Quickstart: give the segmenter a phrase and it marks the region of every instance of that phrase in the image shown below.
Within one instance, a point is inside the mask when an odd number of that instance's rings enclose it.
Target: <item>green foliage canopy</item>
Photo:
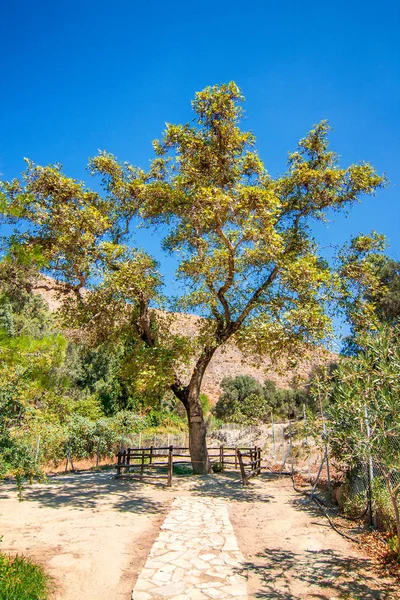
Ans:
[[[34,264],[52,274],[63,297],[68,326],[82,329],[96,341],[130,335],[138,340],[131,362],[139,378],[142,373],[142,392],[148,384],[155,390],[170,387],[187,409],[192,459],[201,471],[210,469],[205,440],[206,430],[199,396],[202,378],[216,349],[232,338],[245,350],[274,357],[304,354],[304,347],[323,342],[331,330],[326,306],[341,286],[337,275],[321,257],[310,230],[313,221],[326,219],[328,211],[346,211],[365,194],[372,194],[386,182],[368,162],[341,168],[336,154],[328,148],[329,125],[325,120],[315,126],[289,155],[286,173],[276,178],[271,177],[255,149],[255,135],[241,129],[243,97],[235,82],[205,88],[193,100],[194,122],[182,125],[168,124],[161,140],[154,142],[155,157],[146,173],[104,151],[89,161],[89,172],[101,178],[102,195],[62,173],[60,164],[41,167],[30,161],[22,179],[2,183],[2,211],[18,228],[8,241],[8,253],[24,265]],[[178,259],[177,277],[183,282],[183,292],[174,305],[178,310],[193,311],[206,317],[195,339],[171,333],[170,317],[149,311],[150,305],[162,307],[161,278],[156,261],[146,252],[127,243],[131,226],[136,223],[166,232],[162,247]],[[181,367],[193,354],[197,358],[188,383],[181,381]]]
[[[321,122],[300,142],[297,150],[289,155],[287,172],[276,180],[270,176],[254,148],[254,134],[240,130],[243,96],[235,83],[205,89],[197,94],[193,103],[195,122],[191,125],[168,125],[162,140],[154,142],[156,157],[147,173],[126,163],[120,164],[113,155],[104,152],[90,161],[89,170],[94,175],[99,175],[106,193],[103,197],[63,174],[59,165],[41,167],[29,162],[23,181],[4,182],[3,189],[9,219],[29,225],[26,230],[11,238],[10,249],[23,260],[34,260],[56,276],[60,286],[73,292],[74,316],[99,330],[135,324],[139,335],[156,348],[155,338],[145,325],[144,308],[150,301],[160,303],[159,289],[161,281],[156,262],[144,252],[127,246],[123,243],[133,217],[139,218],[147,226],[168,226],[163,248],[179,257],[178,275],[184,282],[186,291],[176,302],[180,309],[198,311],[210,319],[207,333],[218,345],[237,333],[237,342],[274,353],[300,342],[320,340],[326,336],[330,324],[323,307],[332,281],[332,274],[320,255],[307,227],[311,219],[325,219],[327,210],[346,210],[364,194],[371,194],[385,182],[367,162],[339,168],[337,157],[328,147],[329,124]],[[162,347],[173,347],[171,340],[163,340]],[[89,291],[85,296],[81,293],[85,285]],[[157,367],[169,361],[163,357]]]
[[[302,413],[303,403],[307,401],[306,391],[301,390],[279,389],[273,381],[267,379],[263,386],[255,379],[246,375],[240,375],[235,377],[227,377],[222,380],[221,385],[223,392],[214,408],[214,415],[223,421],[251,424],[270,422],[272,413],[275,417],[282,417],[286,419]]]

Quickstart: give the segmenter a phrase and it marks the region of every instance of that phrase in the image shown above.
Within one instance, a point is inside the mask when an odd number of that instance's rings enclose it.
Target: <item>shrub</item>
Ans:
[[[396,527],[396,524],[393,506],[386,484],[380,478],[376,477],[372,483],[372,496],[375,503],[375,509],[380,526],[382,526],[384,530],[394,531]]]
[[[96,441],[96,454],[98,449],[100,456],[111,456],[115,454],[116,445],[119,441],[119,437],[118,433],[114,428],[111,419],[104,418],[97,421],[95,426],[94,435]]]
[[[155,409],[151,409],[147,414],[144,419],[146,427],[151,428],[156,428],[160,427],[169,428],[173,427],[182,430],[186,428],[186,424],[180,415],[167,411],[159,410]]]
[[[121,434],[125,434],[134,433],[142,431],[146,425],[145,419],[140,415],[129,410],[121,410],[114,415],[111,420],[114,429],[116,433]]]
[[[343,510],[346,515],[351,518],[356,518],[360,516],[364,511],[366,507],[367,501],[367,491],[362,491],[353,495],[350,491],[350,486],[346,485],[344,490],[343,497]]]
[[[32,562],[31,559],[21,556],[17,556],[13,558],[4,554],[0,554],[0,600],[47,600],[49,591],[49,578],[40,566]]]
[[[88,419],[88,418],[75,415],[70,420],[68,427],[69,438],[68,443],[72,457],[79,460],[88,458],[94,455],[97,449],[96,428],[96,424]]]

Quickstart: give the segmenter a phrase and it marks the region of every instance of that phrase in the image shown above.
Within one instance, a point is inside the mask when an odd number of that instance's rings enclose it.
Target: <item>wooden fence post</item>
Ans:
[[[258,467],[257,469],[259,475],[261,472],[261,447],[258,447]]]
[[[117,465],[117,477],[121,475],[121,452],[119,451],[117,455],[117,460],[118,458]]]
[[[242,480],[242,484],[244,485],[248,485],[248,480],[245,472],[245,468],[243,462],[242,454],[240,450],[237,450],[237,454],[238,456],[241,474]]]
[[[290,442],[290,447],[291,467],[291,475],[293,478],[294,470],[294,464],[293,449],[292,430],[292,422],[290,418],[289,422]]]
[[[140,477],[143,478],[144,464],[144,450],[142,450],[141,455],[141,462],[140,473]]]
[[[224,468],[224,448],[223,444],[221,444],[219,450],[219,459],[221,470],[225,469]]]
[[[65,472],[67,472],[68,468],[69,457],[70,455],[70,450],[71,438],[69,438],[68,446],[67,448],[66,461]]]
[[[168,475],[167,486],[170,487],[172,486],[173,463],[173,446],[169,446],[168,459]]]
[[[152,464],[153,454],[153,446],[151,446],[150,449],[149,464]]]
[[[100,455],[100,442],[101,438],[99,436],[97,446],[96,463],[96,468],[98,468]]]
[[[235,445],[235,453],[234,451],[235,457],[235,470],[237,470],[237,465],[238,467],[237,460],[237,448]]]
[[[72,436],[70,436],[67,451],[67,458],[66,463],[65,472],[67,472],[68,466],[68,462],[72,463],[71,464],[72,471],[74,471],[74,467],[72,458],[71,453],[71,448]]]
[[[121,471],[123,467],[125,467],[126,463],[126,450],[124,449],[121,454]],[[126,469],[125,469],[125,473],[126,473]]]

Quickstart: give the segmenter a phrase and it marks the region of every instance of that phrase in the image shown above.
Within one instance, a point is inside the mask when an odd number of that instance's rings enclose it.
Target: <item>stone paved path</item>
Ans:
[[[211,498],[178,497],[174,500],[171,509],[151,550],[146,563],[136,583],[131,600],[154,600],[158,599],[193,600],[209,599],[234,600],[248,600],[246,580],[241,574],[244,560],[237,543],[224,500]]]

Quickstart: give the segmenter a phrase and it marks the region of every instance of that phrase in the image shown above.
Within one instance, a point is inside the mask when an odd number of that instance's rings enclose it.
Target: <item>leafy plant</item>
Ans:
[[[0,553],[0,600],[48,600],[50,589],[50,578],[39,565],[35,564],[31,559],[23,556],[18,556],[13,557]]]
[[[375,332],[369,332],[356,338],[360,350],[355,357],[342,359],[326,385],[332,401],[328,411],[328,436],[332,454],[339,460],[351,467],[356,466],[361,459],[368,462],[371,458],[379,467],[379,477],[385,484],[388,497],[392,506],[398,538],[400,540],[400,507],[399,503],[400,491],[399,466],[400,462],[400,381],[398,375],[400,371],[400,330],[398,325],[394,327],[383,326]],[[377,497],[382,499],[379,485],[376,491]],[[400,557],[400,541],[397,552]]]

